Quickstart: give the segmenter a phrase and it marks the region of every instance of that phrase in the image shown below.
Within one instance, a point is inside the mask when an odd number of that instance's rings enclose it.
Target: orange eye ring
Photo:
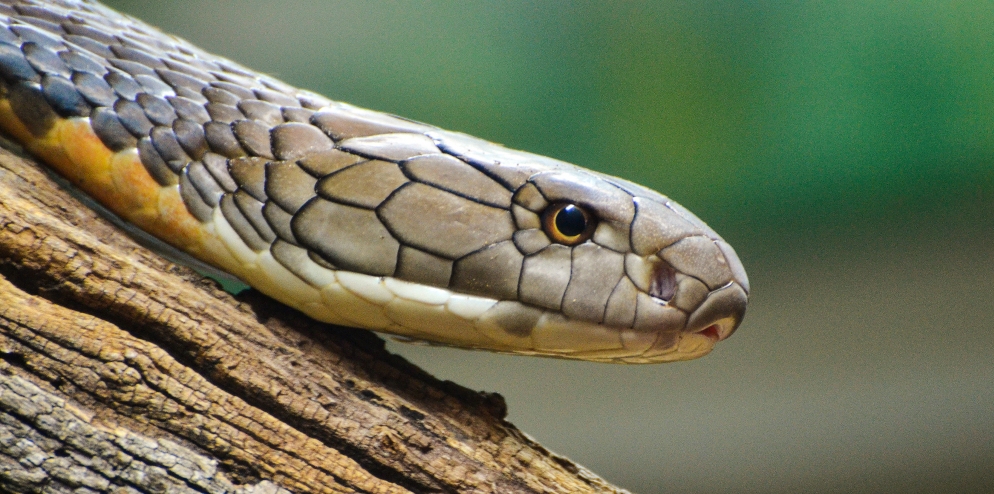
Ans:
[[[596,226],[596,219],[584,208],[576,204],[565,202],[553,203],[546,208],[542,215],[543,230],[553,242],[569,246],[574,246],[584,242],[592,236]]]

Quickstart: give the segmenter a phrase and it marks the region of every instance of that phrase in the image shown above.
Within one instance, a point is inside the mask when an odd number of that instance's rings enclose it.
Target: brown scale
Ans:
[[[502,300],[521,300],[518,291],[523,272],[522,267],[524,258],[511,241],[504,240],[489,244],[456,260],[453,265],[450,287],[461,292],[486,296]]]
[[[397,164],[379,160],[372,160],[356,164],[328,175],[321,179],[315,186],[316,193],[322,197],[337,202],[370,209],[376,209],[392,194],[400,187],[409,181]]]
[[[462,161],[445,154],[429,154],[409,159],[402,163],[403,169],[412,179],[473,200],[480,203],[495,207],[509,209],[512,196],[511,192],[478,170],[468,166]]]
[[[247,118],[269,127],[284,123],[281,107],[271,103],[259,100],[251,99],[245,99],[238,102],[236,106]]]

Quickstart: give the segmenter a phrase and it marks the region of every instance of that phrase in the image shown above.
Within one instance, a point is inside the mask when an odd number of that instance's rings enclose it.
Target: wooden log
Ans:
[[[84,488],[94,492],[394,493],[409,492],[563,493],[622,492],[582,467],[543,448],[505,420],[506,407],[500,395],[479,393],[436,379],[401,358],[385,352],[383,341],[370,332],[321,324],[252,291],[233,297],[213,282],[150,251],[58,186],[37,164],[0,149],[0,490],[15,492],[61,492]]]

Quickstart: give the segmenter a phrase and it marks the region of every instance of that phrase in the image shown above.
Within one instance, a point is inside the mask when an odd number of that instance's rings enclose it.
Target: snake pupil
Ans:
[[[562,208],[555,217],[555,226],[562,235],[566,237],[576,237],[585,231],[587,224],[587,218],[583,211],[574,205],[570,204]]]

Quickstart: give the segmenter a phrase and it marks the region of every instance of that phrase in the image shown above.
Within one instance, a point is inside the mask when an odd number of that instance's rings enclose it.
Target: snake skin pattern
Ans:
[[[663,195],[630,182],[435,127],[333,101],[251,71],[93,2],[65,0],[0,3],[0,129],[129,223],[194,256],[238,276],[252,286],[320,320],[377,330],[440,344],[515,353],[625,363],[658,362],[700,357],[736,329],[744,314],[750,285],[734,250],[699,219]],[[576,245],[557,240],[544,218],[563,204],[583,209],[591,235]]]

